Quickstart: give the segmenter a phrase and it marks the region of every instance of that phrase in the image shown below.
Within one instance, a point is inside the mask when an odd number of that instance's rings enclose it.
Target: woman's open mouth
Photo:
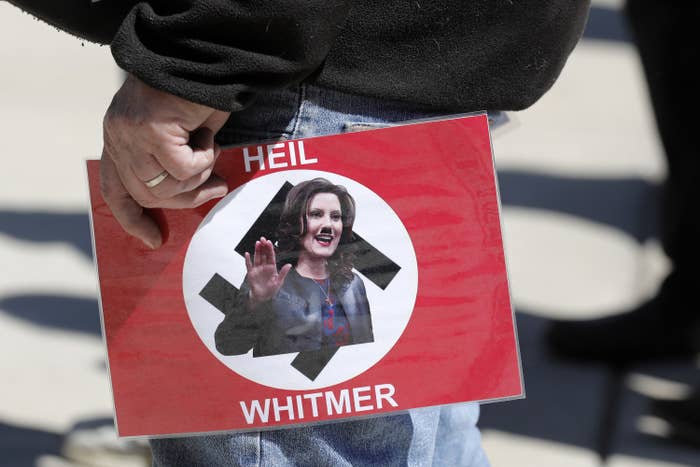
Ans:
[[[314,237],[315,239],[321,246],[326,247],[330,246],[334,238],[334,236],[329,234],[319,234]]]

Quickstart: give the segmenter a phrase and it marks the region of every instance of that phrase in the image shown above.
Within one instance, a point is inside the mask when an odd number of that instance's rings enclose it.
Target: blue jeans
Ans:
[[[489,463],[481,447],[480,433],[476,426],[479,414],[479,404],[469,403],[448,406],[424,408],[373,418],[267,431],[151,440],[154,466],[186,466],[190,467],[247,466],[275,467],[294,466],[454,466],[488,467]],[[320,88],[302,85],[296,88],[262,95],[247,109],[234,115],[218,135],[221,144],[236,144],[279,139],[291,139],[337,133],[433,116],[418,112],[404,104],[344,94]]]

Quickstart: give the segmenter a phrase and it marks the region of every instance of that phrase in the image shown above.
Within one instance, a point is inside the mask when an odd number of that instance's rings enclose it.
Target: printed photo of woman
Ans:
[[[226,316],[216,330],[215,339],[217,350],[224,355],[238,355],[247,353],[252,348],[254,357],[336,348],[340,346],[374,342],[370,309],[362,279],[353,272],[352,230],[355,217],[355,201],[343,186],[334,184],[323,178],[316,178],[298,184],[290,190],[286,198],[278,226],[276,243],[262,236],[256,243],[253,254],[245,252],[246,276],[238,294],[226,303]]]

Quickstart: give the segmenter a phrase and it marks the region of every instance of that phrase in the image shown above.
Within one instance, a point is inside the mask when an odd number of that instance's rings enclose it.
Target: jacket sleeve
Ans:
[[[118,65],[151,86],[195,102],[226,111],[241,110],[261,90],[283,87],[300,81],[319,68],[326,56],[338,31],[347,16],[349,0],[153,0],[138,3],[125,18],[111,45],[113,55]]]
[[[356,295],[358,303],[358,312],[363,318],[362,322],[363,324],[359,331],[358,335],[353,335],[353,343],[361,343],[374,342],[373,329],[370,307],[364,283],[360,277],[355,274],[354,276],[357,283],[357,287],[358,291]]]
[[[97,1],[85,0],[8,0],[15,6],[55,27],[86,40],[102,44],[109,44],[128,13],[139,0],[101,0]]]

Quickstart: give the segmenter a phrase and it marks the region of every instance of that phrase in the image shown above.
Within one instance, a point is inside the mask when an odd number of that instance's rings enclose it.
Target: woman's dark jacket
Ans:
[[[252,348],[254,357],[266,356],[321,349],[323,345],[322,338],[322,314],[321,305],[325,297],[319,285],[311,279],[303,278],[293,268],[289,273],[276,297],[259,305],[252,309],[248,307],[249,286],[245,280],[238,295],[226,304],[226,316],[216,330],[215,339],[217,350],[224,355],[236,355],[245,354]],[[354,273],[353,280],[340,289],[333,288],[337,301],[342,305],[349,324],[352,344],[373,342],[373,334],[370,310],[363,281]]]
[[[305,81],[342,92],[405,102],[415,109],[458,112],[481,110],[517,110],[530,106],[552,86],[583,30],[591,0],[183,0],[9,0],[16,5],[58,27],[93,41],[110,44],[117,63],[151,86],[220,110],[236,111],[249,104],[257,93]]]

